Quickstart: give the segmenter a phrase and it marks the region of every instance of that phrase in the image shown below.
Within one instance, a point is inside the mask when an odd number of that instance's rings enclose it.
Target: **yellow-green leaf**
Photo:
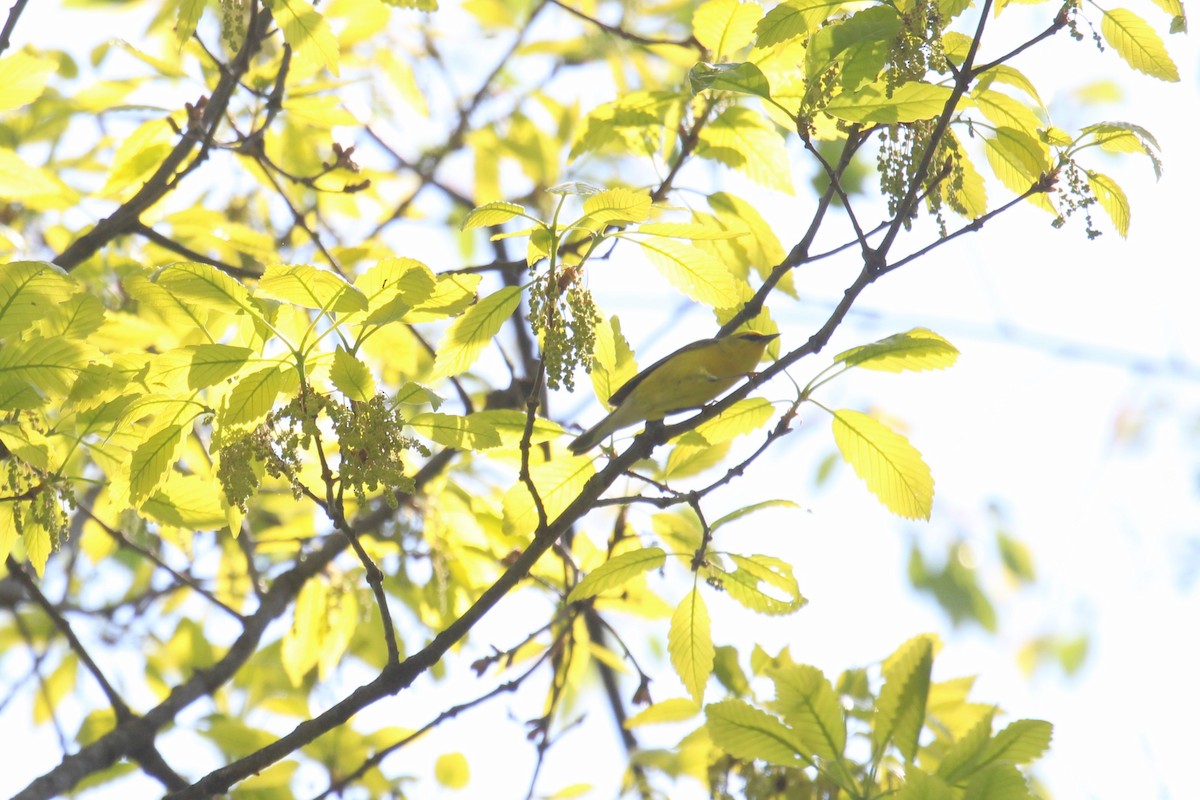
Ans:
[[[769,674],[776,687],[775,708],[811,753],[824,761],[832,761],[841,757],[846,745],[846,723],[838,697],[828,679],[815,667],[804,665],[792,665],[773,670]]]
[[[413,417],[407,424],[418,434],[445,446],[468,450],[480,450],[499,446],[503,443],[497,431],[484,421],[474,416],[467,417],[438,413],[426,412]]]
[[[1104,38],[1134,69],[1165,81],[1175,82],[1179,80],[1178,70],[1168,53],[1162,40],[1149,24],[1129,10],[1118,8],[1103,12],[1101,31]]]
[[[662,223],[646,223],[639,226],[635,232],[670,238],[678,238],[692,240],[719,240],[732,239],[747,236],[749,231],[737,231],[698,222],[688,223],[660,222]]]
[[[139,508],[141,514],[158,522],[192,531],[219,530],[227,525],[226,513],[221,503],[216,482],[194,475],[185,475],[170,471],[165,481]]]
[[[990,739],[992,722],[996,709],[988,709],[966,733],[954,741],[940,761],[937,768],[937,774],[951,782],[957,782],[979,768],[979,758]]]
[[[711,254],[694,246],[670,239],[638,239],[634,240],[642,249],[650,263],[676,288],[692,299],[715,308],[723,308],[735,305],[740,299],[736,281],[729,269]]]
[[[792,613],[808,602],[800,593],[790,565],[783,560],[764,555],[742,556],[732,554],[728,556],[738,568],[732,573],[715,567],[710,568],[720,577],[722,588],[731,598],[753,611],[771,615],[784,615]],[[767,588],[774,589],[768,593]]]
[[[364,402],[372,399],[376,393],[375,381],[368,366],[345,350],[340,347],[334,352],[334,362],[330,372],[330,378],[336,388],[349,399],[358,402]]]
[[[290,303],[306,308],[346,313],[367,310],[369,304],[366,296],[359,290],[334,273],[309,265],[295,265],[269,264],[259,282],[256,294],[272,299]]]
[[[916,449],[902,436],[896,433],[877,420],[863,413],[842,409],[834,412],[833,431],[835,442],[845,461],[851,465],[870,491],[893,513],[909,519],[929,519],[932,508],[934,482],[929,469]]]
[[[742,173],[760,185],[783,192],[793,193],[793,186],[789,159],[783,139],[773,124],[760,114],[746,107],[733,106],[726,109],[715,119],[701,130],[696,154],[701,157],[716,160]]]
[[[62,396],[67,394],[74,379],[84,365],[85,355],[81,345],[69,339],[55,338],[36,338],[28,341],[10,343],[0,348],[0,382],[17,381],[31,385],[50,395]]]
[[[485,347],[492,341],[503,325],[519,307],[522,291],[519,287],[504,287],[471,307],[450,326],[441,345],[438,349],[434,367],[434,377],[443,378],[459,374],[470,368]]]
[[[259,423],[272,409],[276,399],[285,386],[286,379],[283,369],[276,366],[270,366],[252,373],[241,378],[231,391],[221,417],[221,424],[226,425],[249,425]],[[294,376],[294,370],[287,371]]]
[[[704,601],[698,590],[693,588],[683,599],[672,616],[668,634],[668,650],[671,662],[685,687],[698,704],[702,701],[708,679],[712,672],[715,652],[711,636],[711,621]]]
[[[181,49],[191,37],[195,30],[206,5],[206,0],[180,0],[177,18],[174,31],[177,44]]]
[[[50,314],[54,308],[67,301],[75,290],[74,284],[63,270],[47,262],[27,261],[17,261],[4,264],[0,271],[0,338],[22,333]]]
[[[292,47],[298,57],[327,68],[335,75],[339,75],[339,47],[337,39],[328,23],[312,5],[304,0],[267,0],[267,5],[283,33],[285,41]]]
[[[40,96],[48,79],[56,70],[56,63],[53,59],[35,56],[23,51],[19,51],[0,57],[0,113],[21,107],[32,102]]]
[[[583,208],[586,217],[578,223],[590,228],[602,228],[609,224],[620,225],[643,222],[649,214],[651,206],[651,198],[648,191],[641,190],[635,191],[620,186],[590,196],[584,201]]]
[[[777,718],[740,700],[729,699],[706,706],[707,727],[714,744],[734,757],[747,761],[762,760],[775,765],[794,768],[807,766],[811,763],[800,755],[804,748],[795,732]]]
[[[15,457],[41,471],[49,471],[51,449],[45,435],[33,427],[24,427],[16,422],[0,422],[0,443]]]
[[[460,230],[468,230],[481,227],[490,227],[500,225],[518,216],[527,217],[525,208],[517,204],[501,201],[494,201],[478,207],[467,214],[460,226]]]
[[[0,147],[0,199],[18,200],[36,209],[65,208],[77,202],[78,194],[48,169],[37,167],[26,162],[21,156],[9,149]]]
[[[175,297],[204,307],[215,308],[231,314],[249,313],[253,311],[252,301],[246,288],[235,279],[209,265],[196,262],[181,262],[162,268],[152,277],[152,281]]]
[[[582,457],[558,458],[552,462],[530,465],[531,477],[549,521],[556,519],[576,498],[587,482],[596,473],[592,458]],[[523,481],[517,481],[504,496],[502,530],[506,536],[529,535],[537,530],[539,520],[536,506],[527,486]]]
[[[884,684],[877,698],[871,726],[871,740],[877,752],[889,742],[893,742],[907,762],[911,764],[916,754],[920,732],[924,724],[934,650],[934,637],[920,634],[906,642],[884,662]]]
[[[645,725],[652,724],[678,722],[690,719],[700,713],[702,707],[690,698],[671,698],[651,705],[626,720],[624,727],[630,729]]]
[[[1004,764],[1023,765],[1039,759],[1048,748],[1052,737],[1053,727],[1049,722],[1031,719],[1023,719],[1012,722],[991,739],[979,758],[979,765]]]
[[[834,97],[824,109],[830,115],[851,122],[877,122],[882,123],[911,122],[934,118],[942,112],[951,95],[951,88],[922,82],[913,81],[894,88],[889,95],[887,87],[882,84],[870,84],[852,92],[844,92]]]
[[[199,389],[212,386],[232,376],[248,363],[254,352],[251,348],[220,344],[204,344],[189,347],[185,349],[190,355],[188,366],[187,383],[190,389]]]
[[[1113,179],[1101,173],[1089,171],[1087,175],[1089,185],[1101,206],[1109,216],[1118,233],[1124,238],[1128,235],[1131,214],[1128,200],[1123,190]]]
[[[699,62],[688,72],[688,81],[692,94],[707,90],[729,91],[756,96],[765,99],[770,99],[770,83],[766,76],[756,64],[749,62],[712,64],[705,62]]]
[[[870,344],[849,349],[834,357],[835,362],[844,363],[849,367],[859,367],[886,372],[919,371],[945,368],[954,364],[959,354],[958,350],[946,340],[928,329],[915,328],[907,332],[893,335]]]
[[[594,360],[591,378],[594,390],[598,399],[605,404],[615,392],[637,374],[637,365],[634,353],[622,333],[619,319],[615,315],[605,324],[597,325],[594,351]]]
[[[22,539],[27,559],[34,568],[39,578],[43,577],[46,563],[54,545],[49,532],[39,523],[27,519]]]
[[[989,89],[978,89],[971,94],[972,100],[985,117],[998,127],[1007,127],[1017,129],[1031,136],[1036,136],[1039,129],[1045,127],[1045,123],[1039,118],[1035,112],[1023,103],[1003,93]]]
[[[999,127],[992,136],[984,138],[986,157],[996,176],[1008,189],[1018,194],[1024,193],[1050,168],[1047,147],[1032,136],[1014,128]]]
[[[586,575],[572,590],[566,599],[569,604],[592,597],[609,590],[622,586],[630,580],[646,572],[661,568],[665,562],[666,554],[660,547],[647,547],[616,555]]]
[[[517,446],[524,436],[527,416],[523,410],[499,408],[472,413],[467,418],[473,430],[487,431],[498,437],[498,444],[505,446]],[[534,421],[530,442],[536,444],[557,438],[563,434],[563,427],[547,419],[537,417]]]
[[[764,48],[803,35],[811,33],[841,5],[841,0],[789,0],[771,9],[756,23],[757,47]]]
[[[755,2],[742,2],[738,0],[708,0],[696,8],[692,22],[694,36],[716,60],[742,49],[753,39],[756,25],[763,14],[762,6]]]
[[[167,478],[172,465],[177,461],[184,442],[185,426],[177,424],[172,424],[152,434],[134,450],[130,464],[129,479],[130,492],[129,501],[134,507],[138,507],[157,490]]]
[[[283,635],[280,651],[284,671],[293,687],[299,687],[307,673],[316,666],[320,658],[324,636],[328,628],[328,584],[321,578],[314,578],[305,583],[297,596],[291,628]]]
[[[451,789],[463,789],[470,783],[470,773],[468,761],[462,753],[455,752],[441,755],[436,760],[434,767],[435,777],[440,784]]]

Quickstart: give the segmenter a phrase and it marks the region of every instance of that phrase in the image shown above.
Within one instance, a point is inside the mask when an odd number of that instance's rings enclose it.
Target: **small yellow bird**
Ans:
[[[768,344],[779,335],[744,331],[723,337],[702,340],[686,345],[643,370],[618,389],[608,401],[615,409],[600,422],[577,437],[568,447],[572,453],[581,454],[591,449],[613,432],[643,421],[660,420],[671,413],[698,408],[722,394],[739,380],[754,371]]]

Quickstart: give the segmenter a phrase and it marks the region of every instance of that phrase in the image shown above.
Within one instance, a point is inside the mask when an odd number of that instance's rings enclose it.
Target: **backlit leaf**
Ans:
[[[407,424],[418,434],[442,445],[468,450],[481,450],[502,445],[501,439],[497,432],[483,420],[473,416],[467,417],[438,413],[426,412],[413,417]]]
[[[526,216],[524,207],[517,204],[500,201],[495,201],[476,208],[467,214],[460,226],[460,230],[468,230],[481,227],[490,227],[499,225],[519,216]]]
[[[648,547],[626,552],[612,557],[603,564],[590,572],[574,587],[568,596],[566,602],[572,603],[592,597],[604,592],[621,586],[639,575],[649,571],[661,568],[665,562],[666,554],[660,547]]]
[[[67,301],[75,291],[75,286],[65,272],[58,267],[47,262],[27,261],[15,261],[4,264],[0,271],[0,338],[22,333],[50,314],[53,308]]]
[[[459,374],[470,368],[482,351],[492,340],[519,306],[522,293],[521,287],[503,287],[471,307],[451,325],[437,351],[434,369],[435,377],[442,378]]]
[[[271,411],[278,396],[285,386],[285,375],[279,366],[269,366],[241,378],[230,392],[225,408],[220,416],[223,425],[248,425],[258,423]],[[290,370],[293,376],[295,370]]]
[[[586,483],[596,473],[593,461],[586,457],[572,457],[530,466],[531,476],[549,521],[556,519],[576,498]],[[527,486],[523,481],[517,481],[504,496],[502,529],[506,536],[528,536],[537,530],[539,520],[536,506]]]
[[[779,559],[765,555],[743,556],[730,554],[729,558],[735,563],[737,569],[731,573],[716,567],[710,567],[720,580],[723,590],[733,599],[752,611],[772,615],[784,615],[792,613],[808,602],[800,593],[790,565]]]
[[[1123,190],[1114,180],[1101,173],[1088,171],[1088,183],[1099,203],[1108,215],[1117,231],[1123,237],[1127,237],[1130,221],[1130,209],[1128,200]]]
[[[179,457],[185,433],[185,426],[173,423],[152,434],[134,450],[130,464],[129,481],[130,492],[129,501],[135,508],[151,496],[166,479],[169,471]]]
[[[42,92],[49,76],[55,73],[58,64],[53,59],[35,56],[23,51],[16,51],[0,57],[0,113],[15,109],[33,102]]]
[[[160,269],[151,279],[155,284],[181,299],[234,314],[252,312],[254,308],[249,294],[245,287],[235,279],[209,265],[196,262],[180,262]]]
[[[632,729],[643,725],[684,721],[692,718],[701,712],[701,707],[692,698],[671,698],[651,705],[626,720],[624,728]]]
[[[50,395],[63,396],[69,392],[72,382],[84,366],[85,354],[81,345],[69,339],[57,338],[36,338],[28,341],[9,343],[0,348],[0,382],[17,381],[31,385]]]
[[[248,363],[255,352],[250,348],[221,344],[204,344],[185,348],[190,355],[187,377],[187,386],[192,389],[200,389],[212,386],[232,376]]]
[[[754,35],[756,25],[763,14],[762,7],[755,2],[744,2],[740,0],[707,0],[696,9],[692,19],[693,33],[696,38],[716,60],[735,52],[749,44]]]
[[[734,306],[740,298],[735,279],[726,266],[718,261],[709,253],[694,246],[673,240],[660,238],[648,239],[639,238],[634,240],[642,249],[650,263],[676,288],[692,299],[715,308]]]
[[[691,91],[694,95],[706,90],[729,91],[756,96],[765,99],[770,99],[770,86],[767,78],[758,66],[749,62],[730,64],[711,64],[701,61],[688,72],[688,80]]]
[[[915,81],[896,87],[889,96],[886,86],[879,84],[870,84],[852,92],[844,92],[834,97],[823,110],[835,117],[852,122],[876,122],[881,123],[912,122],[936,117],[942,112],[951,95],[951,88]]]
[[[585,226],[591,228],[602,228],[608,225],[621,225],[645,221],[650,211],[651,201],[649,192],[642,190],[636,191],[621,187],[600,192],[590,196],[584,201],[583,208],[585,215]]]
[[[334,362],[330,372],[330,378],[336,388],[348,399],[359,402],[365,402],[374,398],[376,391],[374,379],[368,366],[347,351],[339,347],[334,351]]]
[[[845,364],[849,367],[859,367],[886,372],[919,371],[945,368],[954,364],[960,352],[953,345],[932,331],[922,328],[916,328],[907,332],[893,335],[870,344],[849,349],[835,356],[833,361]]]
[[[789,0],[769,10],[756,25],[757,47],[764,48],[795,37],[811,33],[842,4],[841,0]]]
[[[1104,38],[1130,66],[1139,71],[1165,81],[1175,82],[1179,80],[1178,70],[1168,53],[1162,40],[1149,24],[1129,10],[1120,8],[1104,11],[1101,26],[1101,32]]]
[[[325,633],[328,627],[328,584],[322,578],[314,578],[303,585],[296,599],[291,628],[283,635],[280,651],[284,671],[293,687],[299,687],[305,676],[319,662]]]
[[[1031,763],[1041,757],[1048,748],[1052,737],[1053,729],[1051,723],[1040,720],[1023,719],[1012,722],[993,737],[979,758],[980,765],[1003,764],[1023,765]]]
[[[339,75],[339,47],[337,39],[328,23],[307,0],[267,0],[267,5],[283,33],[285,41],[291,46],[299,58],[311,61],[330,70],[335,75]]]
[[[701,702],[708,679],[713,669],[714,649],[711,636],[711,621],[704,601],[698,590],[693,588],[683,599],[672,616],[668,634],[668,651],[671,662],[685,687],[697,703]]]
[[[740,700],[729,699],[706,706],[707,726],[714,744],[734,757],[748,761],[760,759],[771,764],[787,767],[803,767],[808,765],[808,761],[800,756],[804,748],[795,732],[777,718]]]
[[[992,136],[984,138],[986,157],[998,179],[1010,190],[1018,194],[1025,193],[1049,168],[1049,157],[1046,147],[1032,136],[1014,128],[999,127]]]
[[[470,783],[470,771],[468,761],[462,753],[455,752],[441,755],[436,760],[434,766],[435,779],[442,785],[451,789],[463,789]]]
[[[334,273],[309,265],[295,265],[269,264],[258,284],[257,294],[272,299],[290,303],[306,308],[347,313],[368,310],[368,300],[362,292]]]
[[[815,667],[804,665],[792,665],[771,671],[769,675],[775,685],[775,708],[804,744],[808,752],[825,761],[832,761],[841,757],[846,745],[846,724],[840,702],[828,679]]]
[[[701,130],[696,154],[701,157],[716,160],[744,174],[752,180],[768,188],[788,193],[794,191],[787,153],[783,138],[769,120],[749,108],[733,106],[726,109],[715,119]]]
[[[893,513],[911,519],[929,519],[932,508],[934,484],[930,471],[917,450],[903,437],[868,415],[850,410],[834,411],[833,433],[836,444],[844,459],[851,465],[870,491]]]
[[[871,727],[871,740],[877,752],[889,742],[894,744],[908,763],[912,763],[917,751],[919,734],[924,724],[933,658],[934,638],[922,634],[907,641],[885,661],[883,671],[885,681],[876,701]]]

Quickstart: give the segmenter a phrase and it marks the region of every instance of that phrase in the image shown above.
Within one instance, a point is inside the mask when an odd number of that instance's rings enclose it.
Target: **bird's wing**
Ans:
[[[717,339],[706,339],[693,342],[680,348],[668,355],[660,359],[638,373],[618,389],[609,399],[609,404],[615,406],[620,405],[638,385],[642,383],[649,375],[680,354],[712,344]]]

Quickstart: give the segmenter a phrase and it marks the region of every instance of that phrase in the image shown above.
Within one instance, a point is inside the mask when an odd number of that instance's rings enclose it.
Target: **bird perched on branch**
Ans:
[[[615,408],[608,416],[576,438],[568,447],[572,453],[581,454],[591,449],[614,431],[645,421],[660,420],[670,413],[699,408],[722,394],[739,380],[753,373],[767,346],[778,335],[744,331],[722,337],[702,340],[686,345],[643,370],[618,389],[608,401]]]

